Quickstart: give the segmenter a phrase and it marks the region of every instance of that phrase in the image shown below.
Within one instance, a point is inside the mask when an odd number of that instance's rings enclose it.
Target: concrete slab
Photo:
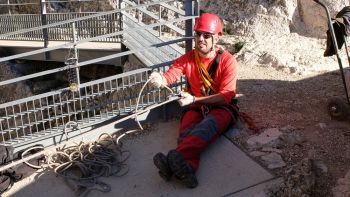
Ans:
[[[224,136],[220,138],[203,154],[200,167],[197,174],[199,185],[196,189],[188,189],[182,186],[178,181],[174,180],[167,182],[163,181],[158,175],[157,169],[154,166],[152,161],[153,155],[158,152],[162,152],[166,153],[169,149],[173,149],[176,145],[178,121],[157,124],[155,131],[140,135],[134,139],[125,141],[123,147],[131,152],[131,156],[128,160],[129,171],[124,177],[112,177],[101,179],[111,185],[112,191],[108,193],[104,193],[93,191],[88,195],[92,197],[103,196],[191,196],[253,196],[258,194],[264,187],[273,182],[274,176],[267,171],[251,159]],[[38,196],[67,197],[75,195],[60,179],[49,173],[45,172],[39,177],[40,173],[35,174],[15,184],[13,188],[4,195],[8,196]]]

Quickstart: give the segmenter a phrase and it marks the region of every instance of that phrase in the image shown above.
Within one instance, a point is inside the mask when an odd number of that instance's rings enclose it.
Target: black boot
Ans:
[[[155,165],[159,170],[159,174],[165,181],[169,181],[173,173],[170,168],[168,164],[168,162],[167,158],[164,154],[159,152],[153,157],[153,161]]]
[[[193,188],[197,187],[198,183],[197,179],[194,172],[192,168],[186,161],[182,156],[182,155],[175,150],[171,150],[168,154],[168,160],[169,166],[172,171],[177,178],[187,187],[189,188]]]

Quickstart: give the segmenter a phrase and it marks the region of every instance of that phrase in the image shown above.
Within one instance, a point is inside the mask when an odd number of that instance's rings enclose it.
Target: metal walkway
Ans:
[[[193,1],[184,0],[185,10],[180,10],[169,4],[170,0],[147,2],[143,4],[139,4],[128,1],[129,7],[125,7],[111,11],[100,13],[80,15],[59,14],[47,21],[49,14],[45,14],[47,20],[45,25],[38,25],[43,18],[38,15],[17,16],[5,15],[0,15],[0,25],[5,28],[0,29],[0,40],[42,40],[46,43],[42,49],[0,58],[0,63],[36,54],[45,54],[54,50],[69,47],[76,52],[79,45],[90,42],[108,41],[117,42],[119,38],[128,50],[119,53],[82,62],[78,62],[77,55],[65,60],[65,66],[10,79],[0,82],[0,86],[6,86],[43,76],[64,71],[70,73],[69,86],[65,88],[5,103],[0,104],[0,145],[7,146],[13,159],[17,157],[17,153],[31,146],[38,144],[45,146],[55,145],[65,140],[67,136],[74,138],[112,119],[117,119],[132,113],[135,109],[138,94],[143,84],[147,81],[149,72],[155,69],[164,71],[178,57],[186,51],[175,43],[181,42],[186,43],[188,49],[192,43],[191,35],[180,35],[169,40],[161,37],[154,29],[161,31],[163,26],[174,28],[177,33],[186,32],[173,24],[178,23],[183,23],[183,28],[187,25],[185,21],[192,21],[198,12],[198,7],[192,7]],[[133,54],[144,63],[146,67],[86,83],[80,83],[79,68],[110,59],[125,57]],[[166,9],[179,11],[176,18],[166,20],[160,17],[152,23],[146,24],[132,16],[133,10],[137,10],[138,16],[151,14],[148,8],[154,6],[159,6],[159,10]],[[168,92],[148,88],[143,92],[139,106],[140,109],[166,100]],[[65,44],[48,47],[47,42],[59,39],[69,41]],[[181,89],[183,83],[180,81],[173,87],[174,91]],[[72,122],[78,123],[79,129],[68,125]],[[28,26],[28,20],[40,21]],[[95,31],[90,30],[94,25],[98,24]],[[122,26],[113,23],[122,21]]]

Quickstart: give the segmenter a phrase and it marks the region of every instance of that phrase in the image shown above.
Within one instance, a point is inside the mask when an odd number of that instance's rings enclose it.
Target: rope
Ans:
[[[63,132],[64,132],[66,139],[67,142],[68,140],[68,136],[67,127],[71,125],[75,128],[78,128],[81,135],[81,132],[82,134],[81,129],[78,123],[74,121],[71,121],[67,122],[64,126]]]
[[[27,155],[30,151],[34,150],[38,150],[39,149],[44,150],[44,147],[42,146],[38,146],[40,145],[36,146],[30,148],[26,150],[21,154],[21,158],[24,158],[26,154]],[[32,164],[27,161],[24,161],[24,163],[30,167],[34,168],[35,169],[40,169],[43,167],[40,165],[36,165]]]
[[[11,162],[5,165],[0,167],[0,172],[3,172],[8,169],[15,166],[27,161],[28,161],[37,157],[42,156],[44,155],[45,151],[40,151],[40,152],[33,154],[24,158],[20,159],[16,161]]]
[[[147,84],[149,83],[151,79],[148,79],[145,83],[141,89],[139,94],[138,97],[135,108],[135,120],[137,123],[140,129],[143,130],[143,128],[140,123],[138,119],[137,118],[137,114],[138,116],[137,112],[140,99],[142,93]],[[173,94],[173,90],[167,86],[165,85],[164,87],[170,91],[171,93],[172,94]],[[150,111],[148,110],[146,111],[144,112],[146,112]]]
[[[119,144],[120,144],[119,141],[120,143],[120,139],[129,134],[132,133],[139,131],[140,130],[130,130],[126,132],[121,135],[116,139],[116,143]]]
[[[244,112],[239,112],[239,117],[243,119],[243,121],[247,123],[248,127],[252,132],[253,130],[253,134],[254,134],[258,133],[258,129],[253,118],[251,116]]]
[[[96,142],[82,142],[68,146],[63,146],[62,148],[58,148],[56,152],[47,156],[47,165],[54,170],[57,175],[63,178],[66,183],[71,185],[73,184],[76,186],[74,190],[78,196],[85,196],[90,190],[97,190],[103,192],[107,192],[111,190],[111,186],[106,183],[100,181],[97,179],[101,177],[116,176],[120,177],[128,173],[128,168],[125,163],[130,156],[130,151],[122,151],[122,147],[119,142],[122,137],[126,135],[125,133],[117,138],[116,135],[112,136],[106,133],[102,133]],[[123,169],[127,169],[124,172]]]

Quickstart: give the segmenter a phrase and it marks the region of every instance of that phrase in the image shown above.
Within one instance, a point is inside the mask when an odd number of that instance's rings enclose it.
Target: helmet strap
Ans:
[[[214,45],[214,36],[213,34],[211,38],[212,42],[212,45],[209,52],[206,54],[202,54],[205,55],[209,55],[207,54],[213,51],[215,51],[216,47]],[[195,43],[195,47],[197,44],[198,43]]]
[[[211,51],[214,51],[215,50],[214,45],[214,36],[213,34],[211,38],[212,40],[212,44]]]

